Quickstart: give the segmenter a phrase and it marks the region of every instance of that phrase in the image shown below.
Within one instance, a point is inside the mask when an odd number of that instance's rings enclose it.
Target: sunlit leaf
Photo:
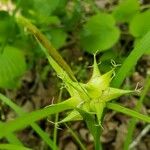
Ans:
[[[130,32],[133,36],[137,37],[141,37],[145,34],[150,30],[150,10],[147,10],[147,11],[140,13],[135,16],[131,22],[129,28],[130,26]]]
[[[7,46],[2,53],[1,55],[0,53],[0,87],[3,88],[11,88],[15,87],[18,83],[18,80],[21,75],[23,75],[26,69],[25,57],[24,56],[23,52],[14,47],[8,46]]]
[[[117,7],[114,9],[113,14],[113,15],[118,22],[129,22],[133,17],[140,9],[139,8],[139,0],[120,0],[119,6],[118,4]]]
[[[116,43],[119,38],[120,33],[118,28],[115,26],[115,22],[114,18],[110,15],[105,13],[100,13],[96,15],[91,17],[88,21],[84,26],[81,32],[81,45],[85,51],[87,51],[91,53],[95,53],[97,51],[101,51],[106,50],[110,48]]]

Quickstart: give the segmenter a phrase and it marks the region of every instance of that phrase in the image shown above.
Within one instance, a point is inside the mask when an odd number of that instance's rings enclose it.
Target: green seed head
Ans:
[[[68,82],[65,81],[68,90],[71,96],[77,99],[79,105],[75,104],[75,108],[78,108],[84,110],[85,112],[95,114],[97,117],[97,121],[100,125],[101,124],[101,120],[104,108],[105,108],[107,102],[112,100],[113,99],[120,97],[121,95],[133,92],[134,91],[127,90],[123,90],[110,87],[110,83],[115,74],[114,69],[112,69],[108,72],[103,75],[101,75],[97,64],[95,56],[94,57],[93,73],[90,79],[86,84],[77,82],[70,81]],[[83,118],[77,110],[73,110],[68,116],[61,121],[60,122],[60,123],[69,121],[80,120]]]

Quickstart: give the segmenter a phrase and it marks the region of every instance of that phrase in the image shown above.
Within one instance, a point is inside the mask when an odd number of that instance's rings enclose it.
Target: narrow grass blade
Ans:
[[[114,110],[118,112],[120,112],[129,116],[139,119],[148,123],[150,123],[150,117],[139,113],[135,111],[128,108],[126,108],[122,106],[118,105],[120,104],[114,103],[107,103],[106,107],[110,109]]]
[[[125,139],[126,139],[124,145],[124,150],[128,150],[129,148],[130,143],[131,145],[134,130],[137,122],[137,119],[134,118],[130,120],[129,123],[128,128],[128,132]],[[137,104],[135,108],[135,111],[139,112],[141,108],[143,101],[149,89],[150,85],[150,76],[149,74],[145,82],[146,83],[144,89],[141,94],[139,101],[138,100]]]
[[[126,78],[129,72],[136,64],[138,60],[146,51],[150,49],[150,30],[139,42],[132,51],[129,55],[124,62],[121,67],[116,74],[116,75],[112,82],[112,86],[115,87],[119,87],[122,83],[125,78],[125,76]]]
[[[34,111],[30,113],[27,113],[23,115],[20,117],[19,117],[12,121],[5,123],[2,125],[0,125],[0,138],[6,135],[11,132],[13,132],[26,127],[32,123],[39,120],[52,114],[55,114],[59,112],[67,110],[72,109],[75,107],[75,103],[77,103],[77,100],[75,98],[71,98],[58,104],[54,104],[52,105],[39,110]]]
[[[47,51],[47,52],[54,60],[55,61],[59,64],[58,65],[64,69],[64,71],[66,71],[72,80],[76,81],[76,79],[71,69],[65,61],[57,51],[46,37],[47,36],[45,36],[31,23],[30,22],[30,21],[22,16],[18,16],[17,19],[17,21],[29,30],[32,35],[34,35],[39,42]]]
[[[32,150],[32,149],[21,146],[10,144],[0,144],[0,149],[3,150]]]
[[[43,131],[39,126],[39,125],[35,123],[32,123],[30,124],[31,126],[43,140],[43,142],[44,140],[51,149],[53,145],[54,148],[55,146],[55,149],[59,149],[57,147],[50,138],[48,134]],[[1,94],[0,95],[0,100],[1,100],[13,109],[18,115],[22,115],[26,113],[19,107],[19,106],[14,103],[13,102],[13,101]],[[16,144],[18,143],[19,145],[19,141],[13,136],[16,136],[12,134],[14,133],[8,133],[10,134],[5,137],[9,140],[7,141],[11,142],[12,144]]]
[[[17,145],[22,145],[23,146],[22,142],[18,139],[14,133],[8,133],[10,134],[6,135],[6,138],[9,143]],[[0,121],[0,125],[2,125],[4,123]]]

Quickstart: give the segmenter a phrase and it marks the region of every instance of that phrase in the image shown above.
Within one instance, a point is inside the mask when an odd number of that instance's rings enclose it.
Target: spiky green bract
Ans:
[[[79,83],[74,76],[72,71],[65,61],[64,60],[59,54],[57,51],[42,33],[27,19],[21,16],[17,16],[16,20],[30,31],[32,35],[34,35],[41,46],[51,65],[58,75],[63,81],[65,84],[66,88],[70,94],[71,98],[75,100],[73,103],[71,102],[75,109],[63,120],[59,122],[63,122],[82,119],[83,117],[78,111],[77,109],[83,110],[83,111],[88,113],[89,114],[93,114],[97,116],[97,122],[100,126],[101,122],[102,114],[107,102],[124,94],[130,93],[133,91],[128,91],[124,90],[116,89],[110,87],[110,83],[114,75],[114,69],[112,69],[108,72],[103,75],[102,76],[100,72],[96,61],[96,53],[94,56],[93,73],[88,83]],[[70,103],[70,101],[67,102]]]
[[[71,96],[78,100],[78,105],[77,102],[75,108],[77,109],[72,110],[69,115],[58,123],[62,123],[70,121],[81,120],[83,119],[83,117],[81,113],[77,111],[80,109],[89,114],[93,114],[97,116],[97,118],[96,120],[97,124],[101,126],[101,121],[103,112],[105,107],[106,107],[106,103],[125,94],[131,93],[134,91],[127,90],[123,90],[110,87],[110,83],[115,74],[114,73],[114,68],[112,69],[108,72],[102,75],[100,73],[96,60],[95,55],[94,57],[93,72],[91,77],[89,81],[86,84],[72,81],[73,80],[64,80],[65,85],[66,83],[66,88],[67,88]]]

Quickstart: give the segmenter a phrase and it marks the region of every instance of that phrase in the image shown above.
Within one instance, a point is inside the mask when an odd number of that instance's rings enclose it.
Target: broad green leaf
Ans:
[[[141,37],[147,33],[150,29],[150,9],[146,11],[138,14],[134,17],[130,23],[129,30],[130,28],[130,33],[134,36],[139,38],[140,37]]]
[[[114,18],[115,16],[116,21],[121,22],[129,22],[133,17],[136,13],[138,13],[140,9],[139,0],[120,0],[119,6],[118,4],[117,6],[114,10],[113,13]]]
[[[25,57],[24,56],[23,52],[14,47],[8,46],[6,46],[4,50],[0,55],[0,87],[3,88],[12,88],[16,86],[17,86],[18,81],[19,77],[23,75],[26,69]]]
[[[105,13],[100,13],[96,15],[91,17],[84,26],[81,32],[81,45],[85,51],[92,53],[94,53],[98,51],[101,51],[106,50],[110,48],[116,43],[119,38],[120,33],[118,28],[115,26],[115,22],[114,18],[110,15]]]
[[[44,17],[44,15],[49,16],[56,8],[59,3],[60,0],[33,0],[33,5],[36,12],[38,12],[38,13],[43,15]]]
[[[62,29],[52,29],[50,32],[50,40],[53,44],[56,49],[57,49],[64,45],[66,41],[67,35]]]

